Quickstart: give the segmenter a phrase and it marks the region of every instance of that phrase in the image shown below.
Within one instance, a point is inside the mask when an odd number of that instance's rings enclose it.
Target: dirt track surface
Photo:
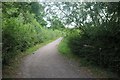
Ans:
[[[20,72],[19,72],[17,77],[26,78],[91,78],[91,77],[88,73],[87,74],[84,70],[73,63],[70,63],[70,61],[64,57],[60,55],[57,49],[58,44],[59,44],[62,39],[62,37],[48,44],[34,52],[34,54],[29,55],[23,59],[20,69]]]

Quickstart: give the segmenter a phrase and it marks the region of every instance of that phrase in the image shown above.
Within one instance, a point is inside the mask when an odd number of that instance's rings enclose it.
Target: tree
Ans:
[[[31,4],[30,2],[31,8],[31,12],[35,14],[35,17],[38,22],[43,26],[46,26],[47,24],[45,20],[43,18],[45,15],[44,8],[40,3],[36,2],[32,2]]]

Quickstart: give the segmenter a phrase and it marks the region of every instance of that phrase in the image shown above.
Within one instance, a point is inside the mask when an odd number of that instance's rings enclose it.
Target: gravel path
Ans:
[[[74,64],[75,63],[70,63],[70,61],[64,57],[60,55],[57,49],[58,44],[59,44],[62,39],[62,37],[48,44],[34,52],[34,54],[29,55],[23,59],[20,69],[20,72],[19,72],[17,77],[26,78],[91,78],[90,74],[89,74],[81,68]]]

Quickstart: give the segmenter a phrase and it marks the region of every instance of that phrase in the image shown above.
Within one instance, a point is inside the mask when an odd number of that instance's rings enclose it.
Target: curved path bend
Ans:
[[[62,39],[62,37],[46,45],[34,52],[34,54],[29,55],[23,59],[20,69],[20,72],[18,73],[18,77],[25,78],[91,78],[90,74],[89,74],[77,65],[74,65],[76,64],[69,62],[71,61],[66,58],[60,55],[57,49],[58,44],[59,44]]]

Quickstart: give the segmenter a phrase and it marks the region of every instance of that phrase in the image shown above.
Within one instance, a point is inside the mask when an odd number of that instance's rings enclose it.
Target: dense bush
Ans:
[[[86,29],[86,33],[82,33],[78,35],[79,34],[74,33],[74,35],[70,35],[68,38],[69,44],[70,47],[72,52],[77,55],[81,57],[86,59],[86,60],[92,64],[101,66],[102,67],[112,69],[110,70],[115,71],[119,73],[120,73],[120,46],[119,47],[120,43],[120,29],[117,25],[115,26],[111,26],[105,27],[108,29],[104,29],[104,27],[93,27],[92,30]],[[78,36],[73,36],[76,35]]]
[[[20,22],[19,19],[20,18],[11,18],[7,20],[4,21],[6,22],[3,22],[3,35],[2,33],[3,39],[3,63],[7,63],[9,59],[10,58],[15,56],[18,51],[24,51],[28,48],[35,45],[35,44],[44,42],[48,40],[50,40],[59,36],[60,35],[60,31],[54,30],[55,31],[48,29],[44,29],[44,28],[42,29],[37,26],[35,27],[36,26],[31,23],[25,24],[22,23],[24,22]]]
[[[120,23],[120,14],[119,16],[120,10],[120,2],[114,2],[106,3],[100,2],[96,2],[94,3],[82,3],[84,4],[76,3],[66,3],[66,6],[69,7],[73,7],[73,10],[68,9],[71,13],[66,22],[69,23],[73,22],[76,23],[76,27],[73,30],[71,29],[68,31],[66,37],[67,35],[68,42],[67,42],[72,52],[82,58],[86,59],[89,63],[100,66],[101,67],[107,68],[118,73],[119,75],[120,71]],[[88,21],[88,15],[90,19]],[[77,8],[74,8],[75,7]]]
[[[13,53],[14,50],[15,52],[18,51],[25,51],[27,48],[36,44],[39,43],[49,40],[58,36],[59,35],[59,31],[55,31],[44,29],[40,30],[42,29],[39,29],[39,33],[37,33],[36,30],[35,32],[33,27],[35,27],[30,25],[31,24],[24,24],[26,25],[21,24],[21,26],[19,26],[19,22],[15,19],[10,19],[10,22],[9,23],[7,22],[9,25],[6,24],[5,28],[3,28],[3,54],[4,52],[3,57],[4,55],[6,56],[7,54],[9,55],[5,58],[9,59],[7,58],[10,57],[14,56],[12,55],[11,56],[8,54],[10,52],[12,52],[11,54],[14,54]],[[4,60],[4,57],[3,58]]]
[[[59,30],[55,30],[53,31],[52,29],[48,29],[42,26],[45,26],[43,19],[39,19],[39,21],[43,22],[44,25],[42,25],[36,20],[35,13],[30,13],[29,9],[26,10],[26,12],[22,11],[21,12],[22,8],[22,7],[29,6],[29,7],[31,6],[27,3],[11,3],[11,5],[8,1],[8,3],[3,3],[3,14],[2,31],[3,29],[2,34],[2,38],[3,44],[2,49],[3,57],[2,55],[3,59],[3,64],[8,64],[10,60],[14,58],[17,54],[19,54],[24,51],[30,47],[40,43],[45,42],[49,40],[54,39],[60,36],[61,34]],[[18,6],[22,6],[20,5],[24,4],[24,6],[20,7]],[[23,10],[25,9],[24,7]],[[40,5],[39,3],[38,5]],[[43,17],[42,15],[41,17]],[[17,4],[19,5],[16,5]],[[37,12],[37,9],[36,10]]]

